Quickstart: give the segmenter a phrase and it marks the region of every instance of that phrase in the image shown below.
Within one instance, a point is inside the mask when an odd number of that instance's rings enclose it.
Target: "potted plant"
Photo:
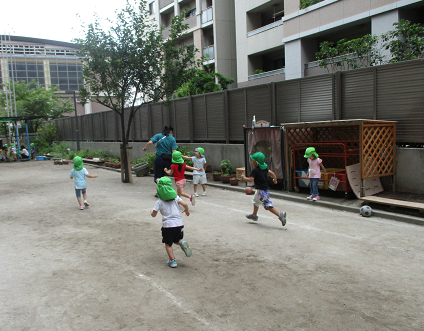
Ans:
[[[230,177],[230,182],[231,186],[238,186],[238,178],[236,177],[232,177],[231,179]]]
[[[220,165],[222,172],[222,176],[221,176],[223,184],[224,183],[230,183],[230,178],[232,177],[231,173],[232,173],[233,166],[230,161],[231,160],[225,159],[221,161],[221,165]]]
[[[215,181],[221,181],[221,178],[222,172],[216,171],[212,173],[213,179]]]

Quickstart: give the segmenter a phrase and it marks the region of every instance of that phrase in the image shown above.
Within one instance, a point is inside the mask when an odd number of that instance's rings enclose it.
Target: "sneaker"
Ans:
[[[89,205],[87,201],[85,199],[84,204],[87,208]]]
[[[248,214],[247,216],[246,214],[246,218],[250,219],[254,221],[258,221],[258,216],[252,214]]]
[[[194,194],[195,197],[199,197],[198,193],[196,191]]]
[[[82,204],[79,209],[82,210],[84,210],[84,206]]]
[[[190,257],[192,255],[192,251],[191,247],[190,247],[188,242],[181,240],[181,248],[187,257]]]
[[[279,214],[279,218],[282,223],[282,226],[285,226],[286,224],[286,220],[287,214],[286,212],[282,212]]]
[[[320,200],[320,196],[318,195],[313,197],[313,201],[315,201]]]
[[[307,200],[314,200],[312,199],[316,196],[313,195],[311,195],[307,197]]]
[[[203,191],[202,196],[206,196],[206,191]]]
[[[193,207],[195,204],[195,196],[193,195],[190,196],[190,201]]]
[[[167,265],[171,267],[172,268],[173,268],[177,267],[177,262],[175,258],[174,260],[170,261],[172,260],[168,260]]]

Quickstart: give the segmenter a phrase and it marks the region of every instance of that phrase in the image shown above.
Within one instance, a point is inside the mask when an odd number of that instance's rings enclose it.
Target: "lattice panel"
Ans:
[[[355,126],[321,127],[291,128],[287,129],[288,146],[291,147],[297,143],[302,143],[309,144],[307,143],[329,142],[341,142],[346,143],[348,148],[358,148],[359,137],[360,133],[358,124]]]
[[[362,130],[362,179],[393,175],[395,174],[395,125],[363,125]]]

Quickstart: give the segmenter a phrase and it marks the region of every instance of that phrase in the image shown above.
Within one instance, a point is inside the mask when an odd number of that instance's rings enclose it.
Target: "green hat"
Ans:
[[[199,152],[201,156],[204,156],[204,149],[200,147],[198,148],[197,148],[194,150]]]
[[[182,153],[178,151],[176,151],[172,153],[172,163],[180,164],[185,162],[184,161],[181,155],[182,155]]]
[[[250,156],[250,158],[258,163],[260,169],[265,170],[267,168],[267,164],[265,162],[265,155],[263,153],[259,152],[256,153]]]
[[[5,147],[8,147],[8,144],[4,144]]]
[[[305,153],[304,158],[310,158],[313,154],[317,159],[319,156],[316,152],[314,147],[310,147],[306,149]]]
[[[12,142],[11,147],[15,147],[15,146]]]
[[[83,168],[83,161],[81,157],[79,156],[75,156],[77,157],[74,157],[73,161],[74,165],[74,169],[77,171],[82,170]]]
[[[170,178],[166,177],[162,177],[158,182],[157,193],[159,198],[166,201],[175,199],[177,197],[177,193],[175,191],[172,187],[172,182]]]
[[[34,146],[34,143],[31,143],[30,146]]]

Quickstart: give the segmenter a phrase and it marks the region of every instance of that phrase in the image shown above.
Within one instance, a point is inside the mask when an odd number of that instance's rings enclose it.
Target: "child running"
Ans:
[[[184,227],[179,206],[180,205],[184,207],[184,212],[188,217],[190,214],[187,203],[180,198],[172,187],[172,182],[170,178],[164,177],[161,177],[158,182],[157,193],[159,198],[150,213],[152,217],[156,217],[158,210],[162,215],[162,241],[165,245],[165,248],[169,258],[167,265],[173,268],[177,267],[177,262],[174,255],[172,244],[179,245],[187,257],[192,256],[192,250],[190,247],[188,242],[182,240],[184,236]]]
[[[271,212],[278,217],[282,224],[282,226],[286,226],[286,212],[279,213],[277,209],[273,205],[269,198],[269,188],[267,180],[268,173],[272,176],[274,184],[277,184],[277,178],[274,172],[268,169],[267,165],[265,162],[265,157],[263,153],[258,152],[250,156],[253,168],[253,169],[249,177],[242,175],[242,180],[249,182],[254,182],[256,191],[255,195],[252,201],[254,205],[253,208],[253,213],[246,215],[247,218],[252,220],[257,221],[258,219],[257,213],[261,202],[265,209]]]
[[[307,158],[307,162],[309,163],[308,173],[307,175],[310,179],[310,195],[306,199],[315,201],[320,200],[318,189],[318,182],[321,177],[321,173],[320,168],[324,170],[325,177],[327,174],[326,170],[314,147],[310,147],[306,149],[304,157]]]
[[[188,160],[192,160],[193,164],[193,166],[198,169],[193,171],[193,180],[194,192],[194,196],[197,197],[199,196],[197,192],[197,184],[201,183],[203,190],[202,196],[206,196],[206,185],[205,185],[207,181],[206,174],[206,160],[204,156],[204,149],[199,147],[195,149],[195,156],[191,157],[182,155],[183,158]]]
[[[172,153],[172,160],[171,169],[164,168],[164,171],[170,176],[174,175],[175,181],[177,188],[177,193],[179,197],[183,196],[190,199],[191,204],[194,206],[195,204],[195,199],[194,195],[190,195],[184,192],[184,187],[186,186],[185,171],[186,168],[190,170],[197,170],[199,169],[186,165],[184,162],[181,152],[177,151]]]
[[[87,197],[86,190],[87,186],[85,177],[92,178],[97,178],[99,175],[90,175],[87,170],[83,166],[83,161],[81,157],[77,156],[73,159],[74,166],[69,176],[72,180],[75,176],[75,187],[76,197],[80,206],[80,210],[84,210],[84,204],[87,208],[89,205],[87,201]],[[82,203],[81,197],[81,192],[84,200]]]

